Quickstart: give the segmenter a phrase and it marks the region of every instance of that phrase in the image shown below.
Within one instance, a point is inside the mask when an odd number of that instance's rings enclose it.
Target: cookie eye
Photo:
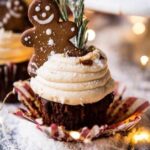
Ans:
[[[47,5],[45,8],[46,11],[49,11],[50,10],[50,6]]]
[[[36,6],[35,9],[36,12],[39,12],[41,10],[39,6]]]
[[[14,3],[15,6],[17,6],[21,3],[17,0],[16,0]]]

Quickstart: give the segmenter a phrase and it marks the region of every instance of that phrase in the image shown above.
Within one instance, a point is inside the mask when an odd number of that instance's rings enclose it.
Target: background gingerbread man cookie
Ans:
[[[60,12],[58,7],[54,0],[34,0],[31,5],[29,9],[29,18],[31,22],[34,26],[34,28],[30,29],[25,32],[24,33],[22,37],[22,43],[27,46],[30,47],[34,47],[35,51],[35,53],[32,58],[29,65],[29,72],[30,74],[35,73],[36,69],[40,67],[48,58],[48,57],[53,50],[56,53],[64,53],[64,52],[71,56],[77,56],[81,55],[82,51],[75,47],[70,40],[73,37],[77,34],[78,30],[75,24],[75,23],[68,21],[64,22],[60,22]]]
[[[32,25],[30,23],[27,16],[27,12],[28,8],[26,3],[22,0],[0,0],[0,28],[4,28],[5,30],[9,30],[15,32],[22,32],[26,29]]]

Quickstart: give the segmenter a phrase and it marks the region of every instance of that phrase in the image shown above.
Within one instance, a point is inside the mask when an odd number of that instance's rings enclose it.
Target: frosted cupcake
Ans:
[[[56,54],[50,55],[48,60],[38,69],[36,77],[31,78],[31,82],[30,83],[31,87],[36,94],[38,99],[41,101],[42,107],[41,106],[42,111],[42,115],[45,124],[49,125],[53,123],[64,126],[68,129],[78,129],[85,126],[91,127],[96,124],[101,125],[106,124],[107,119],[106,116],[106,111],[110,104],[112,103],[113,99],[114,82],[111,76],[108,68],[106,56],[99,50],[95,50],[89,53],[82,57],[69,57],[62,54]],[[83,64],[86,62],[90,62],[90,64]]]
[[[28,20],[27,15],[27,6],[25,2],[21,0],[4,0],[0,1],[0,101],[3,100],[7,93],[11,91],[12,89],[13,82],[18,80],[23,79],[23,80],[29,78],[26,67],[27,69],[28,62],[32,54],[32,49],[30,48],[25,48],[20,41],[21,35],[23,31],[31,26]],[[10,97],[11,101],[10,102],[16,101],[14,97]]]
[[[67,129],[72,130],[79,129],[86,126],[91,127],[94,125],[102,125],[106,124],[107,120],[106,114],[109,106],[112,102],[114,98],[113,92],[114,88],[114,81],[111,76],[108,67],[107,63],[107,59],[104,53],[98,49],[94,47],[84,48],[83,49],[74,45],[70,40],[72,37],[76,36],[80,28],[76,26],[75,22],[65,21],[60,21],[60,14],[58,6],[53,0],[45,0],[40,1],[34,0],[29,8],[29,18],[32,23],[34,27],[24,32],[22,36],[22,43],[29,47],[34,47],[35,51],[34,55],[33,55],[28,68],[29,74],[31,75],[31,79],[30,84],[32,89],[36,96],[36,101],[34,105],[39,108],[38,112],[41,112],[44,124],[49,125],[55,123],[58,125],[64,126]]]

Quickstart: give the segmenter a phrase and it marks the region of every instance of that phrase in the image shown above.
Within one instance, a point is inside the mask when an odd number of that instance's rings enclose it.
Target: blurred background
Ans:
[[[128,0],[125,2],[121,2],[117,0],[112,0],[108,2],[108,0],[104,1],[91,2],[90,0],[86,0],[86,17],[90,20],[88,33],[89,35],[89,44],[92,44],[103,50],[107,55],[110,68],[113,76],[116,80],[123,84],[127,85],[127,95],[138,96],[146,99],[150,99],[150,18],[149,20],[150,12],[150,5],[145,5],[146,3],[134,0],[134,2],[129,4]],[[134,4],[135,11],[132,6]],[[135,7],[140,6],[141,7]]]

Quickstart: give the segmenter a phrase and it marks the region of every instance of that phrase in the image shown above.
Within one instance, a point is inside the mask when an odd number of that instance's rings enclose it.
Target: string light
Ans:
[[[136,23],[135,23],[132,28],[133,32],[137,35],[143,34],[145,32],[146,28],[144,23],[140,22]]]
[[[129,18],[129,19],[132,24],[132,30],[134,34],[139,35],[143,34],[146,30],[146,26],[145,25],[147,21],[147,18],[145,17],[136,16],[132,16],[130,17]]]
[[[80,139],[80,133],[75,131],[72,131],[69,133],[72,138],[76,140]]]
[[[88,36],[88,41],[92,41],[96,38],[96,34],[94,30],[92,29],[88,29],[86,33],[86,36]]]
[[[146,66],[147,65],[149,61],[149,57],[145,55],[144,55],[140,57],[140,61],[143,66]]]
[[[133,144],[133,146],[137,144],[144,143],[150,143],[150,131],[142,127],[141,128],[135,129],[135,128],[129,133],[128,138],[128,139],[131,143],[132,146]]]
[[[149,133],[145,131],[140,131],[142,132],[135,133],[135,135],[133,137],[134,143],[142,142],[146,141],[144,142],[150,142],[150,134]]]

